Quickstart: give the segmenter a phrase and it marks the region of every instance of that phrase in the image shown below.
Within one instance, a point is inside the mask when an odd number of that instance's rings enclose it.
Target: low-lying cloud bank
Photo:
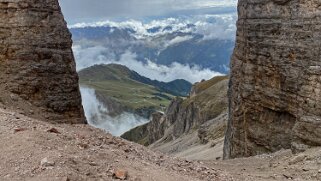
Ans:
[[[77,61],[77,71],[94,65],[115,63],[127,66],[129,68],[148,78],[166,82],[172,81],[178,79],[184,79],[193,83],[197,82],[203,79],[209,79],[215,76],[222,75],[221,73],[216,72],[209,69],[202,69],[196,65],[183,65],[174,61],[170,66],[159,65],[151,61],[147,61],[147,63],[139,62],[141,61],[136,60],[136,54],[128,51],[121,56],[119,60],[114,60],[114,57],[108,54],[108,49],[103,47],[95,47],[83,48],[79,46],[73,46],[74,53]]]
[[[119,22],[110,20],[93,22],[87,23],[78,23],[70,25],[69,24],[69,28],[101,27],[112,27],[120,29],[131,29],[135,31],[134,36],[138,39],[143,39],[149,37],[164,35],[170,33],[176,32],[189,33],[194,33],[199,34],[204,36],[204,39],[223,39],[234,40],[235,37],[236,27],[235,23],[237,19],[236,13],[231,13],[229,14],[211,14],[199,15],[188,17],[174,17],[162,19],[158,19],[147,22],[144,22],[136,20],[128,20]],[[155,29],[160,31],[150,31]]]
[[[80,87],[85,114],[90,125],[104,130],[110,133],[115,136],[120,136],[127,131],[135,127],[143,124],[148,122],[148,120],[139,116],[135,115],[131,113],[125,112],[120,115],[116,117],[112,117],[108,115],[108,109],[96,98],[95,91],[96,90],[84,87]]]
[[[118,63],[126,66],[144,76],[162,81],[171,81],[177,79],[184,79],[193,83],[205,79],[209,79],[220,74],[216,72],[210,67],[203,69],[206,62],[213,61],[213,64],[220,61],[215,70],[227,73],[229,69],[227,61],[218,54],[220,50],[214,51],[199,62],[195,61],[187,64],[178,62],[185,62],[181,60],[172,60],[172,64],[162,62],[158,62],[153,51],[157,51],[159,55],[166,50],[169,52],[177,46],[184,45],[189,46],[189,42],[195,42],[196,47],[211,41],[215,44],[216,40],[230,42],[234,42],[236,29],[235,23],[237,18],[236,13],[228,14],[206,14],[193,16],[183,17],[178,16],[169,18],[156,19],[149,21],[127,20],[118,22],[109,20],[89,23],[79,23],[68,26],[70,28],[78,29],[81,32],[81,29],[87,27],[108,27],[105,35],[101,32],[99,28],[93,30],[89,29],[91,31],[97,30],[99,35],[97,39],[81,38],[81,35],[88,33],[86,29],[81,33],[74,33],[76,34],[75,43],[73,48],[76,58],[78,71],[85,68],[98,64]],[[182,54],[182,59],[185,58],[183,54],[188,54],[193,52],[181,52],[182,48],[178,48],[178,53]],[[140,47],[146,47],[146,52],[142,51]],[[167,57],[166,53],[162,55]],[[208,50],[203,47],[204,51]],[[226,47],[226,50],[231,47]],[[208,54],[210,52],[203,52]],[[226,57],[231,56],[227,54]]]

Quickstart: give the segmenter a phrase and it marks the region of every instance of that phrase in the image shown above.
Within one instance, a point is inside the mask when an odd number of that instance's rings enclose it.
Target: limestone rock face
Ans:
[[[258,0],[254,1],[244,0],[239,0],[238,9],[239,17],[236,45],[231,64],[231,73],[229,93],[230,113],[229,123],[224,150],[225,158],[231,158],[249,156],[276,151],[281,149],[295,148],[295,145],[303,145],[316,146],[321,145],[321,36],[321,9],[319,0],[300,1],[296,0]]]
[[[74,59],[71,47],[72,45],[71,35],[67,28],[59,5],[58,0],[0,0],[0,83],[3,90],[14,94],[27,101],[47,113],[47,119],[55,122],[74,123],[84,123],[85,121],[78,84],[78,76],[76,72]]]

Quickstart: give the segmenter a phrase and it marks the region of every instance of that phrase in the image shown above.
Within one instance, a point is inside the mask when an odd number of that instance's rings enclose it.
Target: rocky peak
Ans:
[[[230,119],[225,144],[225,158],[231,158],[249,156],[265,153],[274,152],[283,148],[296,150],[304,147],[321,145],[321,100],[320,91],[321,87],[320,36],[320,1],[274,0],[261,0],[255,1],[239,0],[238,9],[239,15],[236,45],[232,59],[229,95],[230,109]]]
[[[55,122],[78,123],[84,123],[85,121],[78,84],[78,76],[76,72],[74,59],[71,47],[72,45],[71,35],[68,30],[59,5],[58,0],[45,0],[41,1],[37,0],[0,0],[0,91],[5,95],[15,95],[20,99],[35,107],[44,118]],[[12,102],[12,107],[18,107],[20,104]],[[5,100],[4,105],[10,101]],[[7,99],[4,95],[2,99]]]

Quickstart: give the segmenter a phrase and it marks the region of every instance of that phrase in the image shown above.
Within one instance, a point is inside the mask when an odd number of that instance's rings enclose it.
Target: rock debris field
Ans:
[[[30,118],[21,114],[16,113],[7,109],[3,106],[0,106],[0,148],[1,153],[0,158],[0,180],[78,180],[134,180],[141,181],[157,180],[161,181],[168,180],[261,180],[321,180],[321,148],[310,149],[297,155],[293,155],[290,150],[283,150],[271,155],[265,155],[248,158],[238,159],[223,161],[199,161],[193,162],[177,158],[172,158],[163,154],[154,152],[140,145],[126,141],[120,138],[114,137],[104,131],[85,125],[52,124]]]

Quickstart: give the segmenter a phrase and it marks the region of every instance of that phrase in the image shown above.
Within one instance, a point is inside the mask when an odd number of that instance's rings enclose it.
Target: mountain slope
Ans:
[[[186,80],[180,79],[169,82],[168,83],[150,79],[146,77],[140,75],[136,72],[131,70],[125,66],[116,64],[109,64],[107,65],[96,65],[89,68],[84,69],[79,72],[80,79],[83,81],[117,81],[130,82],[135,81],[155,87],[161,91],[167,93],[172,94],[175,96],[187,96],[190,91],[192,84]]]
[[[222,152],[224,136],[227,120],[227,91],[228,77],[214,77],[213,79],[199,83],[193,86],[191,97],[185,99],[177,98],[173,100],[166,110],[165,114],[159,113],[154,113],[151,122],[136,128],[122,135],[123,138],[146,145],[155,150],[191,159],[199,159],[214,160],[218,157],[222,157]]]
[[[293,155],[290,150],[284,150],[271,155],[266,155],[247,158],[228,160],[195,162],[182,159],[173,158],[163,154],[154,152],[141,146],[110,135],[98,129],[85,125],[53,124],[48,123],[42,120],[36,120],[23,115],[11,110],[4,109],[0,101],[0,174],[1,180],[33,180],[37,181],[48,180],[67,180],[74,181],[97,180],[117,180],[113,176],[116,171],[126,171],[128,176],[127,180],[156,181],[162,181],[166,180],[171,181],[181,180],[198,181],[204,180],[230,181],[234,180],[239,181],[247,180],[252,181],[281,180],[320,180],[321,176],[320,172],[321,152],[320,148],[309,149],[306,151],[297,155]],[[55,129],[60,133],[47,132]]]
[[[80,82],[82,86],[86,86],[95,89],[97,98],[107,106],[110,115],[118,115],[124,111],[129,111],[144,117],[149,118],[152,112],[164,110],[164,109],[170,102],[173,97],[178,96],[183,96],[187,94],[191,88],[191,83],[184,80],[177,80],[169,83],[161,82],[144,77],[122,65],[112,64],[107,65],[97,65],[83,70],[79,72]]]
[[[0,158],[0,174],[1,180],[58,180],[82,181],[89,180],[117,180],[114,175],[118,170],[127,172],[127,180],[137,180],[148,181],[153,180],[160,181],[167,180],[171,181],[180,180],[220,180],[231,179],[231,177],[225,175],[223,172],[209,169],[203,164],[195,162],[188,162],[184,160],[171,158],[170,157],[159,153],[155,153],[139,145],[112,136],[101,130],[85,125],[50,124],[40,120],[33,119],[13,111],[3,109],[3,107],[0,102],[0,149],[1,153]],[[199,172],[200,168],[205,171],[203,173]]]

